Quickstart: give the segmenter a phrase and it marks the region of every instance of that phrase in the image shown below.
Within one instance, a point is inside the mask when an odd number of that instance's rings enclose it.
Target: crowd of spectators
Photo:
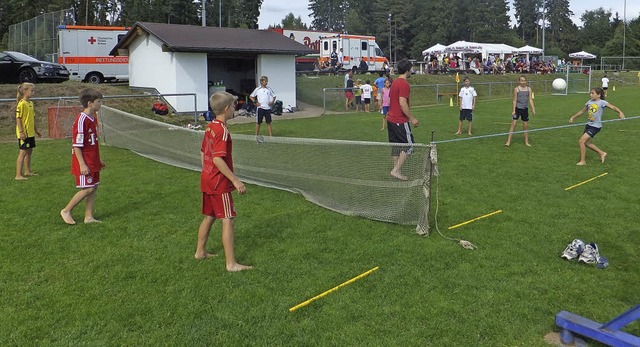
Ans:
[[[427,73],[457,73],[455,72],[482,74],[501,74],[512,73],[525,74],[529,73],[538,74],[544,74],[553,73],[560,70],[565,61],[558,62],[556,65],[552,60],[544,61],[533,55],[528,61],[526,55],[505,55],[504,60],[497,55],[490,55],[484,58],[479,54],[472,54],[466,55],[464,59],[459,56],[455,55],[433,55],[425,58]]]

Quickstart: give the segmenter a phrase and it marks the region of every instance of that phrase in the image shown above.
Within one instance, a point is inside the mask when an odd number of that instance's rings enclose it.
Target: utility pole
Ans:
[[[626,0],[624,2],[623,21],[623,41],[622,60],[622,70],[624,70],[625,66],[625,60],[626,36]]]
[[[206,0],[202,0],[202,8],[201,12],[202,16],[202,27],[205,27],[206,25]]]

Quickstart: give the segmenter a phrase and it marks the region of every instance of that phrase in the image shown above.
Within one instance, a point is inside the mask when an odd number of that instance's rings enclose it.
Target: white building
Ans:
[[[155,23],[137,22],[126,35],[111,51],[111,55],[129,55],[129,86],[139,88],[155,89],[161,94],[172,94],[195,93],[197,98],[196,112],[205,112],[208,108],[208,96],[215,91],[224,89],[236,94],[250,94],[259,83],[260,76],[265,75],[269,77],[269,85],[284,105],[296,106],[295,56],[314,53],[312,50],[276,32],[261,30],[209,27]],[[194,96],[167,96],[166,101],[179,113],[194,112]]]

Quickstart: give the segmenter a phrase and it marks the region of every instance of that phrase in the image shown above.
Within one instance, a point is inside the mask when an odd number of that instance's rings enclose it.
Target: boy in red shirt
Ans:
[[[72,131],[73,140],[71,173],[75,176],[76,187],[80,189],[72,198],[64,209],[60,213],[64,222],[70,225],[75,225],[76,223],[72,215],[72,211],[82,200],[86,200],[84,223],[91,223],[100,222],[93,216],[97,188],[100,181],[100,171],[106,166],[100,158],[97,127],[97,113],[102,105],[102,94],[98,91],[94,89],[84,89],[80,95],[80,102],[84,108],[83,112],[78,115],[74,123]]]
[[[201,260],[214,256],[206,251],[206,244],[212,226],[217,218],[222,219],[222,240],[225,256],[227,271],[234,272],[251,269],[251,266],[243,265],[236,262],[234,254],[234,221],[235,213],[231,192],[237,189],[239,194],[244,194],[246,189],[242,181],[233,173],[232,152],[232,140],[226,124],[227,120],[233,118],[234,107],[236,97],[226,92],[215,92],[210,99],[210,107],[217,117],[209,123],[206,129],[200,152],[202,167],[201,179],[200,183],[202,194],[202,212],[205,216],[198,230],[197,248],[194,257]]]

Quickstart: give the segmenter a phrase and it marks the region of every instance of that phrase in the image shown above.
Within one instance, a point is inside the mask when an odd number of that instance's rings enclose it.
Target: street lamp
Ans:
[[[624,2],[623,22],[623,41],[622,60],[622,70],[624,70],[625,66],[625,60],[626,36],[626,0]]]
[[[391,62],[392,58],[392,14],[390,13],[388,14],[389,32],[389,59]]]
[[[542,12],[542,59],[544,62],[545,54],[545,38],[546,18],[546,8],[543,7]]]

